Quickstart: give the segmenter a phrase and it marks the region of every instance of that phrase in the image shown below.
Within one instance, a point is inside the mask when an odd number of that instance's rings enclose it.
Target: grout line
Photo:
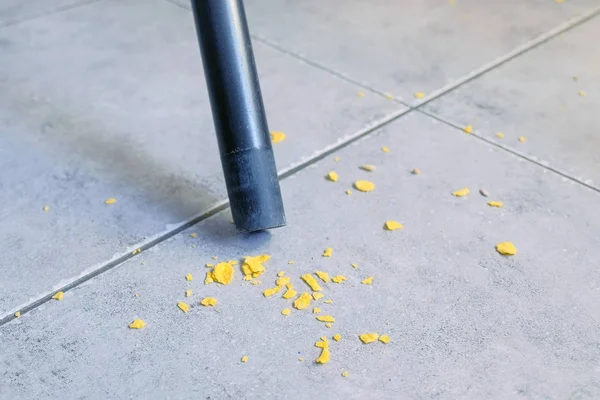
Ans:
[[[503,144],[497,142],[482,135],[472,131],[469,135],[490,145],[505,151],[534,164],[581,185],[582,185],[592,190],[600,193],[600,189],[581,180],[581,179],[574,177],[568,173],[554,167],[542,163],[542,162],[532,159],[528,155]],[[457,129],[463,131],[464,126],[451,121],[433,113],[421,110],[414,109],[415,112],[425,115],[445,124]]]
[[[175,228],[166,232],[143,244],[135,247],[141,249],[141,253],[128,252],[104,264],[90,272],[64,285],[58,289],[54,290],[23,306],[17,310],[23,315],[52,300],[52,296],[59,291],[66,292],[73,289],[89,280],[106,272],[122,264],[136,256],[150,249],[189,228],[229,208],[229,200],[223,200],[208,210],[194,217]],[[379,120],[337,143],[329,146],[305,160],[280,171],[278,175],[280,181],[301,171],[310,165],[319,161],[337,151],[369,135],[384,126],[412,111],[411,109],[407,108],[395,112]],[[0,318],[0,327],[17,318],[11,311],[10,313]]]
[[[83,6],[102,1],[104,0],[80,0],[71,4],[65,5],[52,9],[35,14],[14,19],[5,21],[6,22],[0,22],[0,29],[18,24],[24,22],[40,18],[46,16],[66,11]]]

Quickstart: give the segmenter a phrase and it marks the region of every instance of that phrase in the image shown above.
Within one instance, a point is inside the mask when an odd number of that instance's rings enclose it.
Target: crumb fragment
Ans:
[[[337,342],[339,342],[341,340],[341,336],[340,334],[336,334],[331,338]]]
[[[281,287],[287,285],[290,281],[291,278],[289,277],[284,276],[279,278],[276,281],[276,285]]]
[[[286,136],[283,132],[277,131],[275,132],[271,132],[270,134],[272,142],[273,143],[278,143],[282,141],[286,138]]]
[[[403,225],[400,223],[396,221],[391,220],[387,220],[385,223],[385,229],[388,230],[392,231],[403,228]]]
[[[343,371],[341,374],[342,377],[347,377],[349,376],[349,372],[347,371]]]
[[[578,94],[579,96],[584,97],[586,96],[586,92],[584,91],[579,91]]]
[[[332,327],[332,323],[326,323],[325,326],[327,328],[331,328]]]
[[[205,266],[205,267],[209,267],[210,268],[214,267],[214,264],[210,263],[206,263]]]
[[[225,285],[228,285],[233,280],[234,274],[234,269],[232,265],[228,263],[222,262],[217,264],[212,272],[212,277],[215,282]]]
[[[332,282],[337,283],[341,283],[348,279],[344,276],[342,275],[338,275],[331,278]]]
[[[249,357],[246,355],[245,355],[241,358],[241,362],[244,363],[246,363],[248,361]]]
[[[457,197],[463,197],[467,196],[470,192],[471,191],[467,188],[463,188],[452,192],[452,196],[453,195]]]
[[[415,97],[419,99],[421,99],[425,97],[425,93],[421,92],[417,92],[416,94],[415,92]]]
[[[218,256],[212,256],[211,258],[214,260],[218,260]]]
[[[200,302],[200,304],[206,307],[209,306],[216,306],[217,302],[217,298],[207,297]]]
[[[269,255],[264,254],[254,257],[245,257],[242,267],[243,274],[251,278],[256,278],[260,276],[265,271],[265,267],[262,264],[271,258]]]
[[[300,358],[302,357],[298,358],[298,361],[302,361],[300,362],[304,361],[304,358]]]
[[[492,207],[496,207],[499,208],[503,207],[503,202],[499,201],[489,201],[487,204]]]
[[[364,180],[359,180],[355,182],[354,183],[354,187],[358,190],[362,192],[369,192],[373,190],[374,190],[375,186],[372,182]]]
[[[141,251],[141,248],[137,248],[139,249],[136,249],[132,251],[132,255],[137,255],[135,254],[141,253],[142,249]]]
[[[189,289],[185,291],[185,297],[191,297],[193,292],[193,290],[191,289]]]
[[[50,207],[46,205],[46,206],[43,207],[43,211],[46,212],[48,212],[50,209]]]
[[[312,274],[305,274],[301,276],[301,279],[314,291],[321,291],[322,289],[319,284],[313,276]]]
[[[193,238],[197,237],[197,233],[193,232],[195,233],[191,233],[189,236]]]
[[[479,192],[482,196],[487,197],[489,196],[489,192],[485,189],[483,188],[479,190]]]
[[[352,190],[349,189],[344,192],[348,195],[351,195],[352,194]]]
[[[143,320],[139,319],[135,319],[128,327],[131,329],[143,329],[146,325],[146,324]]]
[[[470,125],[467,125],[467,126],[463,128],[463,130],[464,132],[469,134],[472,133],[473,129],[474,128]]]
[[[321,309],[319,307],[315,307],[313,310],[313,314],[317,314],[321,312]]]
[[[261,283],[261,281],[259,280],[256,280],[249,282],[253,285],[257,285]]]
[[[269,297],[280,291],[281,287],[279,286],[275,286],[275,287],[264,290],[263,293],[264,297]]]
[[[383,343],[386,344],[390,342],[390,340],[389,336],[384,334],[384,335],[379,336],[378,340]]]
[[[356,263],[352,263],[351,266],[356,269],[358,268],[357,264]]]
[[[109,198],[105,200],[105,204],[109,205],[114,204],[118,201],[114,198]]]
[[[333,302],[333,300],[329,299],[327,300],[325,300],[324,303],[328,304],[332,304]]]
[[[376,167],[374,165],[364,164],[366,165],[361,165],[359,168],[363,170],[368,172],[372,172],[376,170]]]
[[[394,96],[390,94],[386,94],[383,96],[389,100],[394,100]]]
[[[384,152],[387,153],[391,152],[390,151],[389,148],[384,146],[380,149]]]
[[[365,97],[365,93],[360,91],[357,93],[358,97]]]
[[[412,174],[417,175],[421,174],[421,170],[418,168],[413,168],[411,172]]]
[[[177,305],[183,312],[187,313],[189,310],[189,305],[183,302],[178,302]]]
[[[374,342],[379,338],[379,335],[376,333],[363,333],[365,334],[360,334],[359,337],[362,342],[366,344]]]
[[[228,260],[227,263],[233,266],[236,265],[240,264],[239,263],[239,261],[235,260]]]
[[[289,263],[288,264],[292,265],[292,264],[296,263],[292,260],[291,260],[287,262]]]
[[[285,316],[289,316],[291,314],[291,310],[288,308],[286,308],[281,311],[281,314]]]
[[[186,281],[192,281],[193,279],[193,277],[191,273],[188,273],[185,277]]]
[[[323,364],[329,362],[330,359],[329,344],[326,337],[321,337],[321,340],[316,342],[315,346],[322,349],[320,356],[316,359],[316,362],[319,363]]]
[[[316,271],[315,274],[323,281],[327,283],[331,281],[330,280],[329,274],[323,271]]]
[[[502,139],[504,136],[505,135],[501,132],[498,132],[496,135],[496,137]]]
[[[210,271],[206,273],[206,275],[204,283],[206,285],[214,282],[213,276],[211,271],[210,273]]]
[[[515,255],[517,252],[516,248],[513,243],[509,242],[503,242],[496,245],[496,249],[499,254],[508,256],[511,255]]]
[[[319,300],[325,296],[322,293],[316,292],[312,294],[312,296],[315,301]]]
[[[308,308],[310,305],[312,298],[307,292],[304,292],[294,301],[293,306],[297,309],[302,310]]]
[[[330,323],[335,322],[335,318],[329,315],[325,315],[323,316],[317,316],[316,319],[321,322],[326,322]]]
[[[283,298],[286,299],[290,299],[296,296],[297,295],[297,291],[294,290],[291,284],[287,285],[287,291],[283,294]]]
[[[16,311],[14,315],[16,318],[20,318],[21,316],[21,312],[17,311],[17,313]]]
[[[338,175],[335,171],[330,171],[327,175],[327,179],[333,182],[337,182],[339,178]]]
[[[370,285],[371,285],[373,281],[374,276],[370,276],[370,277],[366,278],[360,282],[363,284]]]
[[[527,139],[523,136],[520,136],[518,139],[519,142],[525,142],[526,140]]]
[[[326,248],[322,256],[325,257],[331,257],[333,250],[332,248]]]
[[[283,271],[281,271],[277,273],[278,278],[279,277],[283,277],[285,274],[285,272]]]
[[[63,299],[64,295],[64,292],[60,291],[56,293],[52,298],[59,301]]]

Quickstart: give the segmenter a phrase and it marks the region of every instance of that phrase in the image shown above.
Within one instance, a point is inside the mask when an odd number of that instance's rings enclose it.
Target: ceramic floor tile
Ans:
[[[600,145],[600,137],[597,133],[597,111],[600,106],[600,50],[590,38],[600,36],[600,18],[595,18],[509,62],[424,107],[425,109],[458,124],[471,124],[476,132],[500,144],[526,155],[532,159],[562,171],[586,183],[600,188],[600,155],[597,151]],[[496,137],[497,132],[502,132],[505,136],[501,139]],[[526,142],[519,142],[521,136]]]
[[[326,159],[282,181],[290,225],[268,233],[236,236],[225,211],[69,292],[62,301],[52,301],[0,328],[0,361],[4,395],[13,398],[75,398],[93,395],[106,398],[151,397],[195,398],[416,399],[598,398],[599,323],[600,280],[598,238],[600,218],[594,211],[598,193],[486,143],[475,140],[421,114],[411,113],[339,152],[340,162]],[[310,291],[298,276],[319,270],[348,278],[340,284],[321,282],[323,298],[301,312],[280,296],[265,298],[260,292],[275,285],[276,273],[284,271],[299,292]],[[271,254],[259,286],[243,281],[237,264],[233,281],[228,287],[203,284],[207,263],[264,253]],[[323,365],[314,364],[320,350],[313,345],[322,336],[329,338],[331,361]],[[357,335],[368,332],[390,335],[390,343],[361,344]],[[373,192],[344,194],[356,180],[371,180],[375,185]],[[519,252],[507,258],[495,252],[496,243],[512,240]],[[336,319],[331,329],[315,320],[314,305]],[[384,231],[385,220],[395,220],[405,225],[402,230]],[[148,325],[137,332],[126,327],[136,318],[142,318]],[[467,197],[457,198],[450,193],[465,186],[472,190]],[[214,308],[199,305],[206,296],[219,300]],[[337,183],[323,178],[332,168],[340,175]],[[191,305],[188,314],[176,308],[180,300]],[[502,209],[487,206],[488,200],[504,201]],[[366,162],[377,168],[371,173],[357,168]],[[279,313],[287,306],[293,309],[288,318]],[[330,258],[321,256],[326,247],[334,249]],[[489,191],[488,199],[477,193],[481,187]],[[360,284],[368,276],[374,276],[372,285]],[[343,335],[340,343],[330,340],[335,333]],[[413,168],[420,168],[421,175],[410,174]],[[187,289],[193,290],[191,297],[183,297]]]
[[[114,1],[99,2],[0,29],[0,51],[3,57],[0,72],[0,214],[0,252],[3,256],[0,277],[0,315],[4,315],[61,285],[143,241],[165,231],[167,225],[175,224],[208,210],[226,196],[191,13],[164,1]],[[375,96],[357,97],[357,87],[258,43],[254,46],[270,128],[287,133],[287,139],[275,146],[278,168],[284,171],[332,145],[351,137],[380,119],[403,110],[401,106]],[[117,198],[117,203],[109,206],[103,203],[109,197]]]

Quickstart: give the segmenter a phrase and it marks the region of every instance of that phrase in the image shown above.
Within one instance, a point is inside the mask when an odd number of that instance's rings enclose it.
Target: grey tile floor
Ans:
[[[348,1],[246,1],[270,127],[288,135],[275,148],[289,222],[286,228],[256,235],[235,235],[230,220],[191,16],[186,2],[117,0],[51,2],[0,3],[0,294],[0,398],[257,398],[592,399],[600,397],[599,271],[598,158],[596,154],[600,56],[593,42],[600,33],[599,2],[582,0],[485,2],[467,1]],[[323,284],[326,297],[313,304],[337,319],[331,329],[316,321],[310,309],[282,316],[280,310],[291,305],[280,297],[264,298],[260,292],[273,286],[277,271],[285,271],[298,290],[308,290],[299,275],[319,269],[348,277],[346,282]],[[263,253],[272,255],[257,287],[243,281],[239,269],[231,286],[204,285],[205,263]],[[331,362],[317,366],[317,339],[340,332],[341,342],[330,341]],[[390,343],[361,344],[357,336],[367,331],[390,335]],[[501,257],[493,247],[504,240],[514,242],[519,252],[514,257]],[[375,191],[362,194],[351,187],[357,179],[373,180]],[[405,228],[391,232],[383,229],[385,220],[399,220]],[[214,310],[198,304],[207,295],[219,300]],[[126,328],[137,317],[148,324],[139,332]],[[462,186],[472,190],[465,199],[450,195]],[[341,176],[335,184],[323,178],[332,169]],[[178,300],[192,305],[188,314],[177,309]],[[48,300],[59,289],[66,293],[62,301]],[[502,209],[486,206],[488,200],[504,201]],[[335,249],[331,259],[320,256],[327,246]],[[364,163],[376,165],[374,173],[358,169]],[[374,276],[373,286],[360,284],[366,276]],[[469,136],[460,129],[469,124],[475,128]],[[117,197],[117,204],[104,205],[107,197]],[[478,195],[481,187],[490,192],[488,199]],[[423,100],[412,97],[416,91],[426,92]]]

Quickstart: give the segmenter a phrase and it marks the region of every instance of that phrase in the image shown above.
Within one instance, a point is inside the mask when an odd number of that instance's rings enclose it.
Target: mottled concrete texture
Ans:
[[[5,395],[15,398],[97,397],[108,398],[250,398],[453,399],[564,398],[591,399],[600,397],[597,366],[600,357],[598,317],[600,250],[597,246],[600,218],[594,211],[598,194],[425,116],[411,114],[337,154],[340,162],[328,158],[282,182],[290,221],[288,228],[251,236],[235,236],[227,213],[220,214],[68,293],[62,301],[47,304],[0,329],[1,361]],[[315,303],[337,321],[329,330],[308,309],[283,317],[279,311],[291,305],[279,296],[264,298],[260,291],[273,286],[277,271],[285,271],[299,291],[308,289],[298,276],[318,269],[348,277],[344,284],[323,283],[325,298],[332,298],[333,304]],[[205,263],[262,253],[273,255],[259,286],[242,281],[239,269],[230,287],[204,286]],[[341,342],[331,342],[331,363],[316,366],[316,339],[341,333]],[[373,193],[344,193],[356,179],[370,179],[377,185]],[[364,331],[390,335],[391,343],[360,344],[357,336]],[[508,258],[497,254],[493,245],[508,240],[516,244],[518,255]],[[476,190],[485,186],[491,199],[505,201],[504,208],[490,208]],[[404,229],[391,232],[382,228],[387,218],[402,222]],[[201,307],[198,301],[207,296],[219,299],[216,309]],[[147,327],[139,332],[126,327],[135,318],[145,319]],[[467,198],[454,198],[450,192],[464,186],[472,189]],[[341,178],[336,184],[323,178],[333,168]],[[357,169],[361,163],[373,163],[378,169],[370,173]],[[177,309],[176,302],[187,301],[192,309],[186,314]],[[362,285],[360,280],[374,275],[373,286]],[[334,248],[330,259],[320,256],[326,247]],[[413,167],[421,168],[421,176],[409,173]],[[187,288],[195,290],[191,298],[183,297]],[[186,273],[194,274],[191,283],[184,279]],[[242,355],[250,356],[247,364],[240,363]],[[391,149],[386,155],[379,148],[384,145]]]

